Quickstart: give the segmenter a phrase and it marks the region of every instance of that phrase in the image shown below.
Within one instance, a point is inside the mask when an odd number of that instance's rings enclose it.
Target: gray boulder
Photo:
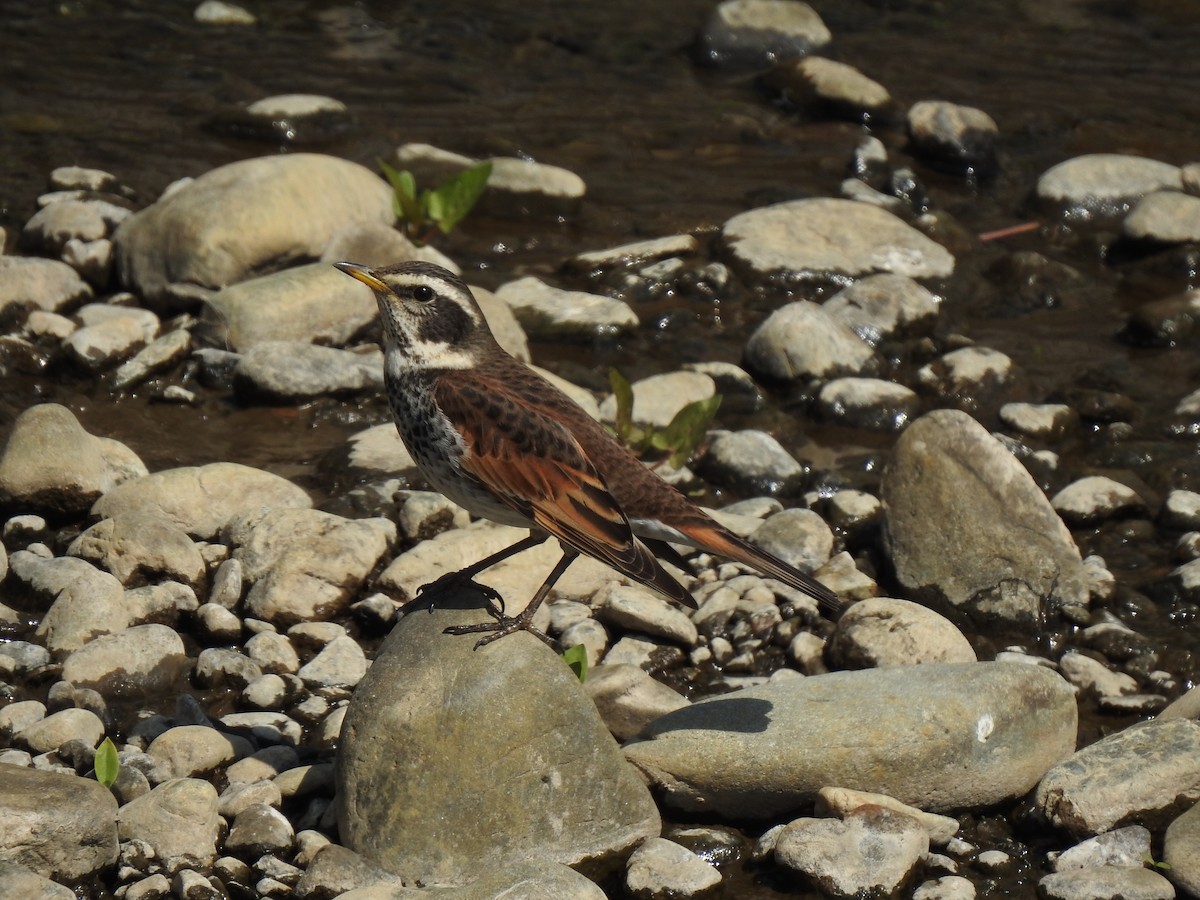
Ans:
[[[881,496],[885,506],[885,543],[906,596],[932,606],[944,605],[975,618],[1034,628],[1049,614],[1060,610],[1072,616],[1087,606],[1088,592],[1082,559],[1072,537],[1037,484],[1020,462],[970,416],[960,411],[940,410],[920,418],[900,436],[883,478]],[[953,552],[947,552],[948,528],[953,536]]]
[[[393,222],[392,191],[380,176],[353,162],[317,154],[289,154],[243,160],[214,169],[174,191],[123,222],[115,234],[118,268],[122,281],[156,309],[170,311],[193,307],[214,291],[269,268],[280,268],[289,262],[318,258],[336,231],[355,221]]]
[[[466,883],[502,866],[530,860],[552,860],[573,866],[611,862],[645,837],[659,835],[660,817],[645,786],[624,759],[592,703],[563,661],[534,637],[519,633],[475,651],[472,637],[443,635],[445,626],[474,623],[485,617],[478,592],[466,589],[445,594],[434,611],[409,614],[396,625],[351,700],[337,760],[338,826],[344,844],[406,879],[427,883]]]

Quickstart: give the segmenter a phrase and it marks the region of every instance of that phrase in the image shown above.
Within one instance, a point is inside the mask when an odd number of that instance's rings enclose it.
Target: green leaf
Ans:
[[[106,787],[111,787],[115,782],[118,776],[120,765],[117,750],[111,739],[106,737],[97,748],[94,759],[94,769],[97,781]]]
[[[581,644],[566,649],[561,655],[565,662],[572,670],[582,684],[586,679],[587,671],[587,654],[585,646]]]
[[[721,403],[721,395],[715,393],[713,396],[688,404],[677,413],[662,433],[665,446],[658,448],[671,451],[670,464],[677,469],[686,463],[705,438],[708,429]]]
[[[614,426],[617,437],[624,444],[629,445],[633,429],[632,419],[633,399],[632,389],[628,380],[615,368],[610,368],[609,373],[610,386],[615,399],[616,407]]]
[[[468,213],[482,194],[492,170],[492,164],[487,161],[460,172],[429,193],[427,203],[428,215],[443,233],[449,233]]]
[[[418,200],[414,175],[407,170],[399,171],[381,159],[377,161],[393,189],[393,208],[396,218],[404,221],[414,228],[421,225],[425,217],[424,205]]]

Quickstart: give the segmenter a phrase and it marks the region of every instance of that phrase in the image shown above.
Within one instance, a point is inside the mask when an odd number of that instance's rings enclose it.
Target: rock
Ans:
[[[68,888],[36,873],[32,869],[7,859],[0,859],[0,882],[11,897],[23,900],[73,900],[75,893]]]
[[[38,309],[53,312],[68,312],[93,297],[92,288],[69,266],[56,260],[0,255],[0,321],[14,316],[23,310]]]
[[[286,636],[273,632],[260,632],[246,642],[245,649],[250,658],[258,664],[264,672],[280,674],[295,674],[300,668],[298,655],[292,643]]]
[[[149,694],[170,688],[182,674],[190,671],[191,665],[180,636],[171,628],[157,623],[131,627],[119,633],[99,636],[68,656],[63,665],[63,678],[78,687],[90,687],[109,695]]]
[[[302,258],[318,258],[332,235],[352,221],[393,222],[392,190],[371,170],[352,162],[323,155],[298,153],[242,160],[209,171],[123,222],[115,234],[119,270],[123,283],[143,297],[152,309],[170,311],[192,307],[213,291],[245,279],[246,275]]]
[[[225,734],[205,725],[182,725],[168,729],[151,742],[146,752],[157,763],[156,780],[163,781],[178,778],[204,777],[250,754],[254,749],[244,738]]]
[[[1004,424],[1019,433],[1045,441],[1057,440],[1062,438],[1071,430],[1079,426],[1079,416],[1072,408],[1064,404],[1007,403],[1000,408],[999,415]]]
[[[91,514],[103,518],[112,518],[126,511],[143,510],[161,515],[195,538],[210,541],[240,515],[267,508],[308,508],[312,503],[305,491],[280,476],[239,464],[222,462],[196,467],[183,467],[161,471],[129,481],[109,491],[92,506]]]
[[[997,663],[936,664],[849,672],[771,683],[705,699],[660,718],[644,729],[645,739],[625,745],[626,756],[661,790],[671,807],[732,817],[772,818],[803,809],[823,786],[833,785],[887,794],[907,804],[932,812],[992,804],[1027,792],[1051,766],[1074,749],[1076,714],[1073,690],[1055,673],[1037,667]]]
[[[364,354],[293,341],[267,341],[254,345],[244,354],[234,370],[234,390],[244,402],[275,403],[297,403],[328,396],[338,396],[380,390],[383,384],[382,354],[377,351]]]
[[[281,855],[291,852],[294,840],[294,832],[291,824],[279,811],[265,804],[257,803],[248,807],[237,814],[225,843],[225,851],[249,860],[258,860],[263,854],[270,853]]]
[[[1137,692],[1137,682],[1127,674],[1113,671],[1103,663],[1096,660],[1077,651],[1067,651],[1060,659],[1059,664],[1060,673],[1071,683],[1082,690],[1091,690],[1101,696],[1131,695]]]
[[[1162,861],[1170,866],[1169,875],[1172,882],[1184,891],[1194,896],[1200,895],[1200,830],[1200,804],[1196,804],[1173,821],[1166,829],[1162,847]]]
[[[1176,895],[1169,881],[1160,874],[1140,866],[1102,866],[1093,868],[1048,874],[1037,882],[1038,894],[1048,900],[1097,900],[1104,898],[1127,900],[1173,900]]]
[[[47,753],[56,750],[68,741],[78,740],[93,748],[104,737],[104,725],[100,718],[88,709],[68,708],[51,714],[22,728],[17,734],[18,741],[33,753]]]
[[[977,661],[976,655],[966,637],[949,620],[918,604],[891,598],[878,597],[862,600],[850,606],[837,621],[827,652],[832,665],[839,669],[867,668],[928,663],[968,663]]]
[[[149,378],[170,368],[187,356],[191,349],[191,336],[187,330],[181,328],[172,331],[156,339],[136,353],[132,358],[121,364],[111,376],[109,383],[113,390],[124,390],[141,383]]]
[[[908,110],[907,125],[910,140],[916,153],[938,168],[973,177],[991,177],[998,168],[995,150],[995,143],[998,131],[995,121],[984,111],[943,101],[920,101]]]
[[[1045,605],[1053,600],[1065,611],[1084,608],[1089,600],[1082,559],[1072,537],[1026,469],[973,419],[960,411],[940,410],[919,418],[898,440],[882,480],[881,495],[886,510],[885,543],[899,582],[911,598],[930,606],[945,605],[982,620],[996,620],[1027,628],[1042,621]],[[946,552],[945,522],[955,522],[955,532],[962,537],[951,554]]]
[[[351,117],[348,108],[341,101],[321,95],[296,93],[266,97],[248,104],[245,108],[224,114],[214,123],[217,128],[231,132],[242,137],[249,137],[272,143],[301,144],[320,143],[344,136],[350,129]]]
[[[1064,161],[1046,171],[1038,180],[1036,190],[1038,199],[1070,220],[1086,222],[1098,218],[1108,218],[1123,215],[1144,195],[1163,189],[1178,190],[1182,187],[1181,171],[1177,166],[1139,157],[1115,154],[1089,154]]]
[[[713,379],[707,375],[691,371],[679,371],[661,374],[638,380],[631,385],[633,395],[632,422],[658,428],[665,428],[679,411],[691,403],[710,399],[716,392],[716,387]],[[617,405],[615,395],[609,395],[600,406],[601,417],[609,423],[616,419]]]
[[[803,572],[811,572],[828,561],[832,552],[834,538],[832,532],[817,513],[806,509],[786,509],[772,515],[750,535],[753,543]]]
[[[298,675],[309,689],[315,691],[331,688],[352,688],[357,685],[367,671],[368,663],[362,649],[356,640],[348,636],[343,636],[335,639],[328,644],[311,660],[299,669]]]
[[[1013,363],[1010,357],[998,351],[983,347],[964,347],[948,353],[918,370],[917,379],[920,385],[938,397],[951,400],[961,405],[974,406],[1006,385],[1013,377]]]
[[[1052,507],[1067,521],[1078,526],[1095,524],[1106,519],[1123,515],[1144,514],[1148,511],[1146,502],[1131,488],[1105,476],[1089,476],[1079,479],[1066,486],[1051,499]]]
[[[501,285],[494,294],[508,305],[529,337],[533,339],[587,341],[603,336],[611,336],[631,331],[638,326],[638,317],[626,303],[604,296],[582,292],[564,290],[548,285],[530,275]]]
[[[230,541],[238,546],[234,558],[240,560],[250,587],[245,599],[245,610],[252,616],[284,626],[301,621],[330,618],[347,605],[396,538],[395,524],[382,518],[351,520],[312,509],[271,509],[264,514],[252,513],[233,523],[227,530]]]
[[[195,667],[195,681],[203,687],[214,688],[231,686],[239,688],[244,688],[261,677],[264,673],[255,663],[243,654],[235,650],[227,648],[207,648],[198,655]]]
[[[642,900],[665,897],[692,897],[713,889],[723,881],[720,872],[712,865],[684,846],[660,837],[651,837],[642,843],[630,856],[626,866],[625,885],[631,895]]]
[[[871,894],[894,895],[904,886],[929,848],[928,836],[915,819],[902,813],[880,807],[866,806],[850,813],[842,820],[802,818],[787,824],[777,837],[774,855],[778,864],[805,876],[827,895],[839,898],[849,898]]]
[[[114,254],[113,243],[107,239],[84,241],[73,238],[67,241],[62,250],[61,259],[74,269],[90,283],[98,287],[106,287],[111,279]]]
[[[861,340],[874,347],[884,340],[925,333],[936,323],[940,314],[941,299],[905,275],[882,273],[862,278],[835,294],[821,305],[825,312],[852,328]]]
[[[207,25],[232,26],[245,26],[257,24],[256,16],[241,7],[221,0],[203,0],[193,11],[193,17],[196,22]]]
[[[808,301],[797,301],[786,305],[775,311],[750,335],[745,348],[746,364],[751,371],[777,381],[801,380],[823,380],[841,376],[863,374],[875,365],[875,353],[849,327],[825,312],[824,308]]]
[[[52,170],[49,177],[49,184],[53,190],[76,190],[122,194],[128,194],[129,189],[120,183],[115,175],[100,169],[75,166],[61,166]]]
[[[1144,826],[1134,825],[1104,833],[1088,839],[1062,852],[1053,862],[1054,871],[1059,872],[1093,868],[1101,866],[1124,866],[1141,867],[1147,859],[1152,858],[1151,834]]]
[[[441,633],[447,625],[479,621],[479,594],[463,589],[445,597],[431,613],[407,616],[397,623],[350,702],[337,759],[339,833],[346,845],[411,881],[463,883],[491,869],[533,858],[576,864],[614,859],[642,838],[659,834],[659,816],[645,787],[624,761],[589,699],[560,658],[530,635],[517,634],[475,651],[473,641]],[[385,764],[394,759],[423,759],[420,768]],[[456,753],[442,753],[446,734],[456,734]]]
[[[697,40],[696,53],[701,61],[710,64],[750,65],[802,56],[825,47],[831,41],[832,35],[819,16],[808,4],[794,0],[724,0],[711,13]]]
[[[572,269],[587,272],[620,268],[628,268],[666,258],[692,255],[699,251],[699,243],[691,234],[681,234],[635,242],[601,250],[581,253],[571,258],[567,264]]]
[[[206,299],[201,332],[208,343],[243,353],[260,344],[278,342],[316,343],[330,347],[340,347],[365,330],[377,316],[377,304],[371,291],[364,284],[348,278],[328,264],[321,262],[289,268],[227,286]]]
[[[816,56],[809,56],[799,59],[784,60],[763,78],[764,84],[774,90],[780,92],[787,103],[855,121],[873,120],[887,114],[892,104],[892,97],[884,86],[869,78],[853,67],[844,63]]]
[[[1200,797],[1200,724],[1180,718],[1141,722],[1089,745],[1050,770],[1039,782],[1034,803],[1049,822],[1077,838],[1094,835],[1130,821],[1145,823],[1175,812],[1181,803],[1195,803]]]
[[[64,348],[69,358],[79,367],[89,374],[94,374],[110,369],[130,357],[147,343],[142,328],[132,317],[123,316],[106,319],[96,324],[79,328],[64,341]]]
[[[7,863],[19,864],[45,877],[72,883],[92,879],[117,862],[118,854],[117,829],[117,802],[110,791],[95,781],[72,775],[43,772],[0,764],[0,818],[6,823],[0,831],[0,857]],[[37,896],[19,891],[18,883],[0,869],[0,880],[13,898]]]
[[[638,666],[604,664],[589,668],[584,685],[585,690],[595,703],[605,723],[616,738],[621,741],[634,737],[649,723],[660,716],[688,705],[689,701],[675,690],[653,678]]]
[[[107,236],[108,226],[96,203],[79,200],[63,200],[47,205],[34,214],[25,224],[22,235],[23,243],[48,255],[55,256],[60,254],[64,245],[72,238],[84,241],[94,241]]]
[[[212,866],[217,856],[217,843],[220,826],[217,792],[212,785],[199,779],[183,778],[167,781],[121,807],[116,816],[120,840],[127,841],[136,839],[147,843],[165,872],[172,874],[189,867],[206,869]]]
[[[880,379],[851,377],[833,379],[823,385],[817,395],[817,409],[823,417],[848,426],[885,431],[900,431],[919,413],[920,400],[915,392],[904,386]]]
[[[887,272],[918,278],[945,278],[954,271],[954,259],[950,252],[885,210],[863,203],[839,199],[819,198],[784,202],[738,214],[722,225],[722,238],[735,264],[759,278],[781,272],[794,279],[823,281]]]
[[[206,573],[204,560],[190,538],[171,522],[153,512],[133,511],[102,520],[85,531],[71,543],[67,551],[68,555],[84,559],[111,573],[127,586],[165,578],[183,582],[195,588],[203,584]]]
[[[597,618],[610,625],[659,637],[679,643],[686,647],[694,646],[698,639],[697,629],[687,614],[672,606],[656,592],[639,585],[624,585],[616,584],[604,589],[597,597],[598,605]]]
[[[1124,236],[1131,239],[1167,243],[1183,243],[1200,241],[1200,198],[1175,191],[1158,191],[1144,196],[1133,208],[1121,223]]]
[[[793,492],[798,489],[804,476],[804,470],[800,463],[783,448],[775,438],[765,432],[753,430],[734,432],[717,432],[710,441],[707,452],[695,464],[697,471],[713,481],[750,492],[768,494]]]
[[[68,408],[55,404],[41,404],[25,410],[14,421],[0,460],[0,507],[20,508],[24,512],[36,511],[51,516],[73,516],[83,512],[103,494],[124,482],[146,474],[145,466],[130,449],[118,441],[88,434]]]
[[[959,828],[959,821],[951,817],[928,813],[902,803],[887,795],[829,787],[819,790],[815,811],[820,815],[832,815],[843,819],[852,812],[864,806],[882,807],[910,817],[920,824],[927,834],[930,843],[936,846],[944,846],[954,837]]]
[[[12,575],[48,607],[37,628],[37,637],[53,654],[60,655],[77,649],[96,636],[122,630],[130,624],[130,614],[120,582],[112,576],[81,560],[67,557],[44,559],[26,550],[14,553],[10,560]]]
[[[1194,531],[1200,529],[1200,493],[1187,490],[1175,489],[1168,493],[1161,512],[1161,522],[1164,528],[1180,531]]]

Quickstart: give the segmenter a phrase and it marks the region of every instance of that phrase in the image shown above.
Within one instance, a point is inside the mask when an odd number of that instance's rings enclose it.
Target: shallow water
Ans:
[[[312,149],[372,164],[402,142],[421,141],[466,154],[522,154],[581,174],[590,189],[582,215],[565,223],[470,218],[442,247],[487,287],[527,272],[550,276],[573,253],[681,231],[709,234],[728,217],[751,206],[792,196],[834,196],[865,128],[858,124],[812,120],[774,105],[754,87],[753,73],[708,70],[694,66],[687,49],[711,5],[709,0],[577,4],[460,2],[262,4],[257,28],[211,28],[191,21],[191,3],[82,0],[26,5],[0,0],[0,216],[10,252],[53,167],[72,164],[108,169],[150,202],[170,182],[248,156]],[[974,235],[1037,218],[1028,195],[1039,174],[1061,160],[1087,152],[1131,152],[1178,164],[1199,160],[1200,6],[1183,3],[973,0],[962,2],[813,2],[836,36],[829,53],[888,86],[901,109],[920,99],[944,99],[984,108],[999,124],[1000,174],[980,184],[938,173],[906,157],[902,127],[874,122],[894,166],[913,165],[932,200]],[[942,331],[961,333],[1013,357],[1025,375],[1014,399],[1041,400],[1095,372],[1112,376],[1141,406],[1138,432],[1158,440],[1160,422],[1177,399],[1200,384],[1193,348],[1136,349],[1114,339],[1130,309],[1200,283],[1195,269],[1105,256],[1112,236],[1051,229],[972,248],[952,281],[938,288],[946,299]],[[154,469],[229,459],[295,478],[320,497],[329,490],[315,469],[320,457],[354,431],[387,416],[381,403],[319,403],[300,409],[239,408],[201,388],[198,408],[152,403],[140,395],[117,398],[63,371],[11,370],[0,393],[0,440],[22,408],[52,399],[73,408],[89,431],[123,440]],[[534,345],[534,360],[599,389],[611,364],[635,378],[701,359],[738,360],[747,332],[778,299],[742,293],[717,304],[668,297],[638,307],[645,326],[635,337],[584,349]],[[349,133],[326,142],[285,147],[229,135],[212,126],[222,113],[269,94],[323,93],[348,103],[354,118]],[[804,459],[869,488],[879,477],[869,464],[892,440],[776,412],[768,421]],[[1026,248],[1080,270],[1081,284],[1037,311],[1019,312],[989,267]],[[1160,576],[1170,564],[1168,547],[1140,551],[1121,568],[1128,542],[1111,527],[1077,535],[1084,548],[1100,547],[1124,583],[1136,585]],[[1195,630],[1149,616],[1137,625],[1171,648],[1180,672],[1195,679]],[[1084,740],[1125,723],[1084,710]],[[1064,472],[1081,472],[1079,443],[1062,446]],[[975,635],[984,647],[1001,638]]]

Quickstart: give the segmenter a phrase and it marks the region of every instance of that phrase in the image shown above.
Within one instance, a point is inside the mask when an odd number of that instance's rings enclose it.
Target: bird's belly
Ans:
[[[471,480],[456,473],[450,463],[444,461],[439,465],[421,465],[422,472],[434,488],[455,503],[466,509],[474,516],[485,518],[506,525],[525,528],[532,524],[529,519],[498,501],[492,494]]]

